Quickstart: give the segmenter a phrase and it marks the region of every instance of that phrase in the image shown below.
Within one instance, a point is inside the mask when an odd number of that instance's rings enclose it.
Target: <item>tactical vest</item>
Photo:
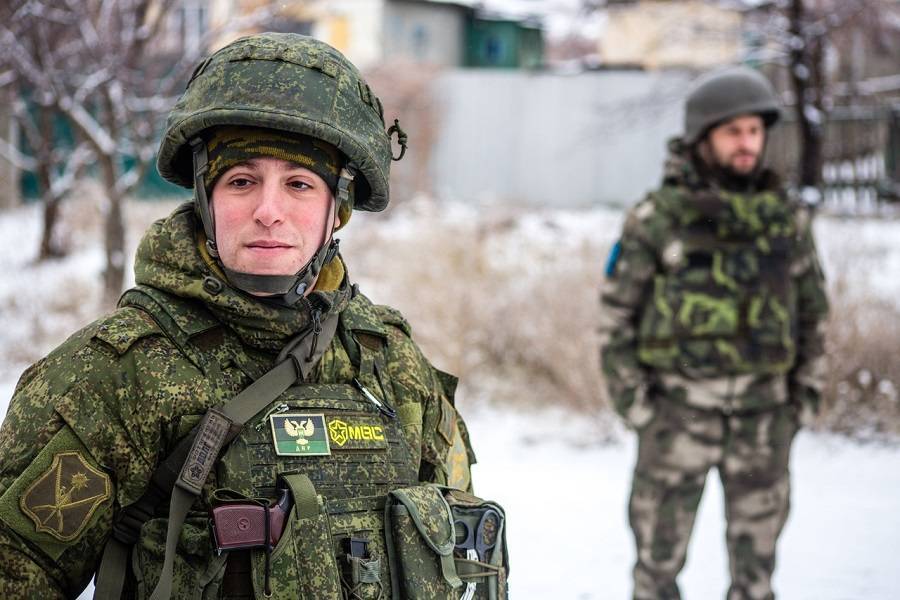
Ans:
[[[791,279],[790,266],[796,247],[797,229],[792,208],[783,196],[770,191],[751,194],[694,192],[679,188],[664,188],[654,196],[655,207],[672,229],[657,252],[657,272],[652,281],[652,290],[639,319],[638,338],[638,357],[642,363],[660,371],[676,372],[695,379],[746,374],[784,374],[793,366],[796,355],[796,291]]]
[[[385,366],[386,324],[399,325],[358,294],[342,312],[334,342],[335,352],[346,352],[353,366],[352,383],[301,383],[294,385],[248,422],[218,461],[213,485],[203,494],[203,507],[194,506],[182,530],[174,569],[173,598],[255,598],[329,600],[395,598],[458,598],[464,589],[453,561],[454,519],[445,496],[434,487],[418,485],[420,454],[415,426],[383,408],[395,405],[392,384]],[[295,502],[280,540],[270,553],[256,549],[214,554],[208,510],[220,503],[275,499],[277,486],[288,488]],[[159,576],[165,550],[166,518],[146,521],[132,555],[132,579],[126,589],[127,597],[148,598]],[[166,309],[168,304],[182,301],[145,287],[125,300],[151,313],[170,338],[194,361],[211,363],[169,315],[186,312]],[[498,543],[492,581],[493,597],[504,596],[506,553],[505,544]],[[173,438],[185,435],[200,419],[200,414],[179,419]],[[191,323],[194,332],[213,325],[213,316],[200,314]],[[352,544],[364,544],[365,552],[353,552]],[[488,597],[486,584],[477,597]]]

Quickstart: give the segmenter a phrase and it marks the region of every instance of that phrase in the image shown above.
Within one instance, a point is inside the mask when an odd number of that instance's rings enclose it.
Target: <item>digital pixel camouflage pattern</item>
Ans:
[[[727,191],[698,173],[683,142],[673,139],[662,185],[628,213],[621,239],[607,269],[601,293],[602,367],[613,406],[638,433],[640,446],[630,507],[631,521],[639,549],[635,573],[635,598],[679,598],[675,579],[683,564],[694,516],[708,468],[717,467],[725,485],[729,520],[728,541],[733,580],[730,600],[773,598],[769,581],[774,564],[774,544],[788,511],[787,457],[799,413],[815,411],[823,379],[823,327],[828,308],[823,279],[806,213],[790,204],[772,172],[760,172],[753,189],[740,192]]]
[[[118,311],[84,328],[22,375],[0,433],[0,598],[69,598],[77,596],[94,574],[116,511],[140,497],[156,465],[208,408],[233,396],[273,366],[276,355],[290,337],[308,325],[312,305],[341,315],[338,330],[308,382],[292,387],[252,421],[225,454],[190,513],[181,534],[175,565],[174,598],[227,598],[236,581],[251,582],[256,596],[263,597],[264,553],[255,551],[228,561],[213,550],[207,509],[225,497],[273,498],[279,473],[305,474],[313,484],[321,506],[292,520],[274,553],[268,571],[275,598],[340,598],[335,581],[352,577],[339,540],[353,534],[370,539],[371,558],[381,564],[364,566],[362,579],[380,581],[360,587],[359,598],[377,597],[376,590],[391,591],[382,532],[385,495],[392,489],[428,481],[470,489],[469,465],[474,462],[465,426],[452,404],[454,379],[433,369],[410,338],[409,326],[395,310],[374,305],[348,285],[341,259],[334,260],[320,278],[320,287],[296,308],[254,299],[224,284],[214,262],[204,253],[203,234],[189,203],[149,229],[138,249],[135,266],[137,289],[126,294]],[[165,549],[166,518],[164,512],[144,524],[134,551],[125,597],[146,597],[155,586]],[[317,423],[327,426],[331,455],[276,455],[274,428],[290,429],[298,440]],[[361,386],[393,404],[397,418],[385,417],[359,390]]]
[[[198,65],[186,90],[169,115],[157,162],[159,172],[168,181],[189,188],[193,186],[190,140],[209,128],[223,125],[256,127],[304,135],[327,142],[340,150],[359,171],[351,193],[355,210],[381,211],[388,205],[391,156],[390,138],[384,128],[383,105],[353,64],[337,50],[313,38],[293,34],[268,32],[240,39],[222,48]]]

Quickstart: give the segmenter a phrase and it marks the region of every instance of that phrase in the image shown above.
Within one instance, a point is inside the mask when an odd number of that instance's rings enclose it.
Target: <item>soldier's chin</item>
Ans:
[[[755,157],[752,161],[734,160],[726,167],[735,174],[741,176],[747,176],[754,172],[756,168],[758,160]]]

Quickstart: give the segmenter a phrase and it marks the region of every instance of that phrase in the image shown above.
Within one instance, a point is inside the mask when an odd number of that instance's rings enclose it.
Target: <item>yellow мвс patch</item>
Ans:
[[[387,448],[387,441],[383,427],[377,419],[361,416],[340,418],[328,418],[328,434],[334,450],[361,449],[380,449]]]

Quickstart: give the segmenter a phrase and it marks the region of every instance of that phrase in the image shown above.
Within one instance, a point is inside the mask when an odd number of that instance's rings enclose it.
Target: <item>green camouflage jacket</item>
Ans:
[[[763,409],[795,399],[799,406],[814,408],[823,382],[823,328],[828,305],[807,211],[791,205],[772,172],[762,172],[753,191],[730,192],[699,176],[679,139],[672,141],[662,186],[628,212],[621,238],[612,250],[601,292],[602,368],[613,405],[631,423],[639,427],[652,416],[654,399],[663,395],[702,408],[736,412]]]
[[[156,465],[207,408],[231,397],[271,368],[283,344],[310,322],[309,302],[340,312],[342,323],[310,378],[312,383],[350,383],[358,372],[359,348],[366,336],[382,338],[387,373],[402,433],[418,455],[419,480],[471,488],[469,465],[474,463],[465,426],[451,403],[455,379],[434,369],[411,339],[408,323],[393,309],[372,304],[341,277],[342,283],[331,291],[315,291],[299,310],[257,300],[210,279],[216,269],[201,253],[196,224],[190,205],[183,205],[168,218],[154,224],[141,242],[135,261],[136,283],[160,303],[154,318],[144,309],[125,305],[78,332],[21,376],[0,433],[0,598],[75,598],[94,575],[117,511],[141,496]],[[159,327],[158,318],[169,319],[209,364],[188,355]],[[342,261],[333,261],[342,272]]]

